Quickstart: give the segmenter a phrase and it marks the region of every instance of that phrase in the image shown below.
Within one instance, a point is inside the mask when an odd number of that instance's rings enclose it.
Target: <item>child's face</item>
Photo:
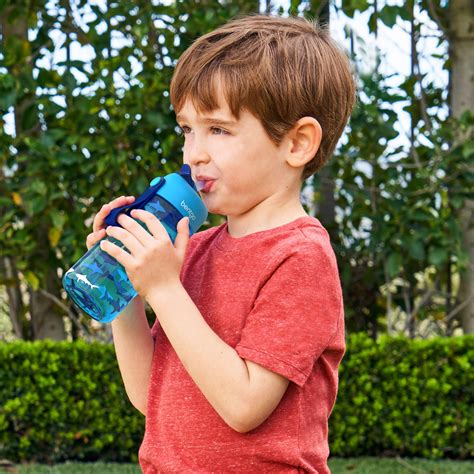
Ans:
[[[288,166],[281,146],[276,146],[270,139],[259,120],[247,110],[242,110],[238,120],[233,116],[223,97],[220,97],[219,106],[216,110],[206,113],[200,113],[195,109],[191,100],[187,100],[177,114],[177,120],[183,131],[185,137],[184,150],[184,162],[190,165],[195,179],[203,182],[202,197],[210,212],[230,216],[240,216],[259,207],[278,204],[278,195],[284,191],[288,181]]]

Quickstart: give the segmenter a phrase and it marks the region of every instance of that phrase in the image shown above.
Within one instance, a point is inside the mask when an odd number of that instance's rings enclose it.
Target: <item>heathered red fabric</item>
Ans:
[[[157,322],[152,329],[155,344],[146,418],[146,433],[138,456],[144,473],[173,472],[201,473],[206,472],[238,473],[261,472],[307,472],[328,473],[328,418],[335,401],[338,382],[338,367],[345,349],[342,297],[336,261],[327,233],[316,218],[303,217],[281,227],[252,234],[242,238],[234,238],[229,235],[226,224],[197,234],[190,241],[182,273],[183,284],[205,319],[215,332],[242,357],[288,378],[291,382],[280,403],[266,421],[250,432],[238,433],[228,426],[215,411],[188,374]]]

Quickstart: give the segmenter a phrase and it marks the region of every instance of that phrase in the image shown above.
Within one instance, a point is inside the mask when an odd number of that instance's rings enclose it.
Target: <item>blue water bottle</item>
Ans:
[[[62,283],[64,288],[75,304],[94,319],[104,323],[112,321],[132,300],[137,294],[129,279],[123,266],[115,259],[101,249],[99,241],[72,266],[63,277]],[[189,226],[191,235],[197,231],[207,217],[207,210],[198,193],[191,177],[191,171],[189,165],[184,165],[179,173],[172,173],[162,177],[157,177],[150,183],[150,187],[131,204],[119,207],[112,210],[105,220],[106,224],[120,226],[117,221],[119,214],[124,213],[128,215],[134,209],[144,209],[154,214],[164,226],[173,242],[177,234],[177,223],[184,217],[189,217]],[[111,241],[122,248],[126,247],[119,241],[107,235],[106,239]],[[146,229],[146,225],[137,220]]]

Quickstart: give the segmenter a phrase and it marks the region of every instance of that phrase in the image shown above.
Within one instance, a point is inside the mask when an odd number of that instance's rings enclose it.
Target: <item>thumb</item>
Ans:
[[[183,260],[185,255],[186,250],[189,240],[190,236],[189,225],[189,218],[184,216],[179,222],[177,226],[177,236],[174,243],[174,246],[181,260]]]

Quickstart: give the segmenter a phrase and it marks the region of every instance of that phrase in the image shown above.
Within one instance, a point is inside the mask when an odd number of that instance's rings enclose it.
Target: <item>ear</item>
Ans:
[[[290,166],[295,168],[304,167],[316,154],[320,146],[322,137],[322,130],[318,121],[312,117],[304,117],[299,119],[289,132],[287,134],[288,145],[286,161]]]

